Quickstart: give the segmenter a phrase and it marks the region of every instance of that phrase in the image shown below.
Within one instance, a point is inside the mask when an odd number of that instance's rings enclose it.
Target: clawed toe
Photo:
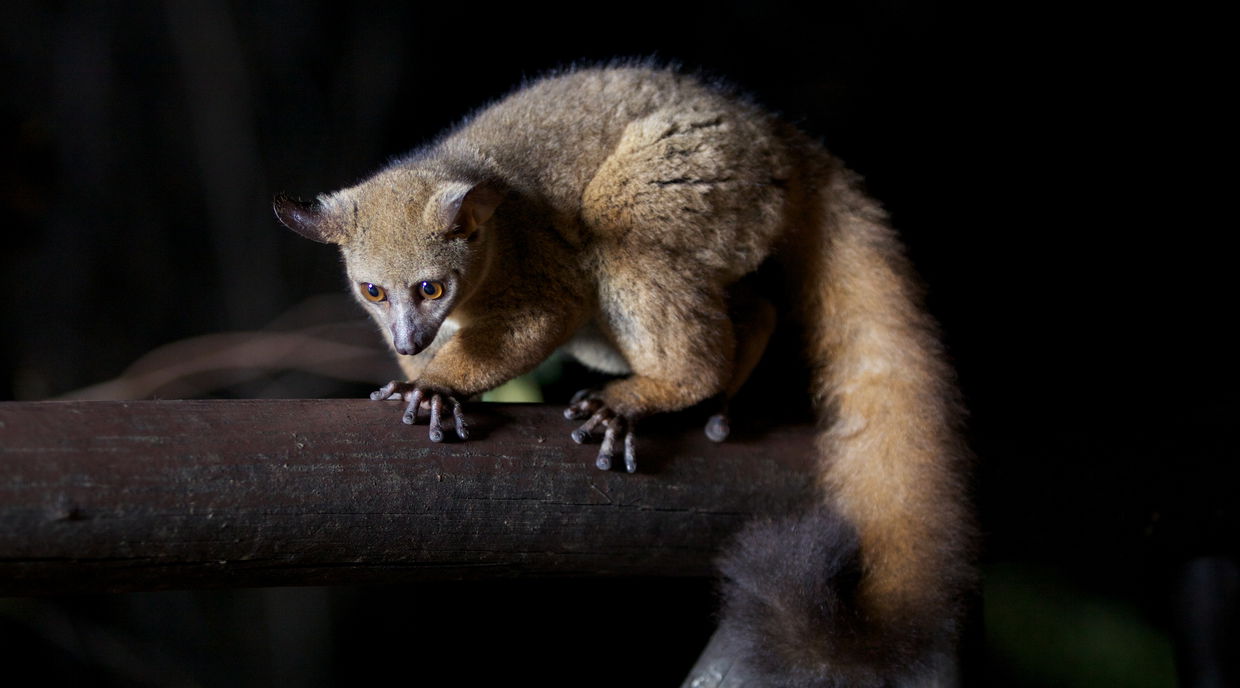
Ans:
[[[636,446],[635,435],[622,418],[616,418],[618,429],[614,429],[608,424],[596,463],[597,467],[602,470],[610,470],[617,453],[618,436],[623,438],[623,455],[626,473],[635,473],[637,469],[636,454],[635,450]]]
[[[607,407],[599,402],[593,407],[597,409],[589,418],[589,419],[578,428],[572,432],[571,436],[574,441],[579,444],[583,443],[590,438],[595,429],[601,424],[608,423],[616,418],[615,414]],[[608,425],[609,430],[613,425]]]
[[[428,422],[429,438],[434,442],[441,442],[444,438],[443,424],[444,408],[445,401],[448,405],[452,415],[455,432],[459,439],[466,440],[469,435],[462,408],[458,400],[451,396],[434,393],[429,395],[429,415]],[[415,422],[418,413],[413,410]],[[413,409],[414,402],[410,401],[410,409]],[[408,409],[406,414],[412,412]]]
[[[406,382],[394,381],[388,383],[376,391],[370,394],[370,400],[386,400],[403,398],[406,392],[413,389],[413,384]]]
[[[595,465],[602,470],[610,470],[617,457],[622,454],[626,471],[632,473],[637,469],[635,446],[634,423],[625,417],[616,413],[600,399],[588,392],[579,392],[573,399],[565,413],[566,418],[576,420],[588,416],[588,420],[571,433],[572,440],[580,444],[587,441],[597,434],[598,428],[602,426],[602,438]]]
[[[597,468],[609,471],[616,456],[616,447],[618,438],[625,438],[630,435],[626,431],[627,425],[622,417],[612,416],[604,421],[604,434],[596,461]]]
[[[415,382],[404,382],[392,381],[370,395],[371,400],[401,399],[407,402],[402,418],[403,423],[412,425],[417,423],[424,405],[429,409],[428,426],[429,438],[434,442],[441,442],[444,438],[443,422],[445,401],[449,406],[453,421],[455,433],[461,440],[467,440],[469,433],[460,402],[453,396],[421,387]]]

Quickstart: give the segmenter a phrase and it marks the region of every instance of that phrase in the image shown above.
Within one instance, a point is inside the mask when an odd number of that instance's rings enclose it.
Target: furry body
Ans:
[[[411,423],[429,399],[434,439],[443,408],[523,374],[560,347],[596,368],[627,376],[574,403],[569,415],[590,418],[574,438],[604,429],[599,465],[608,468],[622,441],[629,470],[635,468],[632,425],[647,414],[672,411],[736,391],[768,335],[741,324],[768,321],[760,298],[749,308],[737,284],[769,260],[777,261],[786,277],[774,304],[782,317],[801,320],[822,422],[818,479],[824,516],[785,529],[799,534],[782,540],[759,528],[746,537],[724,568],[732,579],[727,614],[752,621],[751,650],[766,685],[932,685],[947,681],[963,594],[972,580],[967,558],[971,524],[963,496],[964,453],[955,436],[955,394],[931,324],[920,308],[899,246],[879,206],[859,191],[857,180],[815,141],[749,102],[675,72],[635,68],[581,70],[540,80],[479,112],[436,143],[406,156],[359,185],[322,197],[312,206],[277,198],[276,210],[284,224],[313,239],[339,244],[356,293],[397,351],[408,382],[392,382],[375,397],[403,396]],[[759,573],[780,560],[807,562],[788,580]]]

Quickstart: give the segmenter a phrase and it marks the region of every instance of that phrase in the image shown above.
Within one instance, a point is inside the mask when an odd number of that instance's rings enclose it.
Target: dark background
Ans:
[[[1191,601],[1236,604],[1234,447],[1234,308],[1224,227],[1205,210],[1226,190],[1203,163],[1228,159],[1212,125],[1222,120],[1218,18],[1202,15],[1041,4],[995,8],[943,2],[848,1],[814,6],[788,2],[565,4],[263,2],[5,3],[0,12],[0,130],[4,247],[0,255],[0,399],[45,400],[119,375],[144,353],[171,342],[210,333],[260,329],[312,295],[343,292],[336,252],[281,229],[268,208],[276,190],[306,198],[356,181],[522,81],[552,68],[622,56],[648,56],[726,78],[825,141],[888,207],[927,286],[928,305],[941,324],[971,412],[969,438],[980,459],[977,490],[985,534],[986,603],[974,674],[1007,685],[1168,685],[1172,643],[1206,642],[1201,623],[1175,634],[1177,616],[1208,619]],[[6,669],[43,667],[57,678],[109,685],[322,685],[394,670],[417,676],[441,664],[466,665],[471,682],[518,675],[553,684],[582,682],[584,666],[607,665],[603,684],[679,681],[708,630],[712,596],[708,582],[580,582],[419,588],[170,593],[40,601],[0,600]],[[350,396],[366,388],[296,371],[269,371],[246,380],[199,385],[210,396]],[[624,618],[647,615],[640,631]]]

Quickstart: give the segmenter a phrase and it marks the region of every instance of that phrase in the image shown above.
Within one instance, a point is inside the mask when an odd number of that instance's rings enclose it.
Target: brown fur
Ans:
[[[824,680],[862,661],[878,683],[934,683],[953,645],[962,592],[972,579],[968,559],[970,521],[963,496],[963,451],[955,437],[955,394],[931,324],[922,313],[899,246],[880,208],[858,190],[858,181],[815,142],[750,103],[675,72],[635,68],[583,69],[535,82],[477,114],[435,144],[406,157],[357,186],[322,197],[314,207],[277,201],[277,215],[307,237],[340,244],[351,280],[384,286],[391,300],[364,304],[396,347],[427,348],[416,357],[400,356],[413,388],[464,397],[487,390],[532,368],[560,346],[599,367],[632,375],[609,384],[598,397],[604,409],[630,423],[644,415],[681,409],[736,387],[765,341],[765,334],[738,348],[733,320],[769,323],[761,304],[739,315],[734,285],[774,256],[799,288],[781,310],[804,321],[822,420],[820,479],[823,502],[857,533],[860,580],[851,603],[849,634],[867,636],[844,643],[815,630],[792,657]],[[423,280],[443,280],[451,292],[440,301],[419,300],[416,291]],[[893,636],[900,653],[875,652]]]

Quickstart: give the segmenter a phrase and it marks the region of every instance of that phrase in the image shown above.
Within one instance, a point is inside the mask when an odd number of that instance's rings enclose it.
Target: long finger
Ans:
[[[623,431],[623,418],[613,417],[604,422],[605,431],[596,462],[596,466],[602,470],[610,470],[616,454],[617,435]]]
[[[460,404],[455,398],[449,397],[449,401],[451,405],[455,424],[456,434],[462,440],[468,439],[469,434],[463,411]]]
[[[441,421],[442,405],[442,397],[438,394],[433,394],[430,398],[429,435],[432,442],[441,442],[443,439],[443,434]]]
[[[409,402],[403,417],[403,422],[407,424],[415,424],[417,420],[421,403],[423,398],[423,392],[419,389],[414,389],[408,396]]]
[[[626,471],[629,473],[635,473],[637,469],[636,450],[636,443],[635,434],[632,427],[630,427],[625,437],[624,448],[624,455]]]
[[[386,400],[398,395],[395,391],[399,383],[398,381],[393,380],[388,383],[376,391],[370,394],[370,398],[373,400]]]
[[[583,424],[578,429],[574,430],[571,436],[574,441],[580,444],[590,437],[592,431],[601,423],[613,415],[609,409],[605,407],[600,409]]]

